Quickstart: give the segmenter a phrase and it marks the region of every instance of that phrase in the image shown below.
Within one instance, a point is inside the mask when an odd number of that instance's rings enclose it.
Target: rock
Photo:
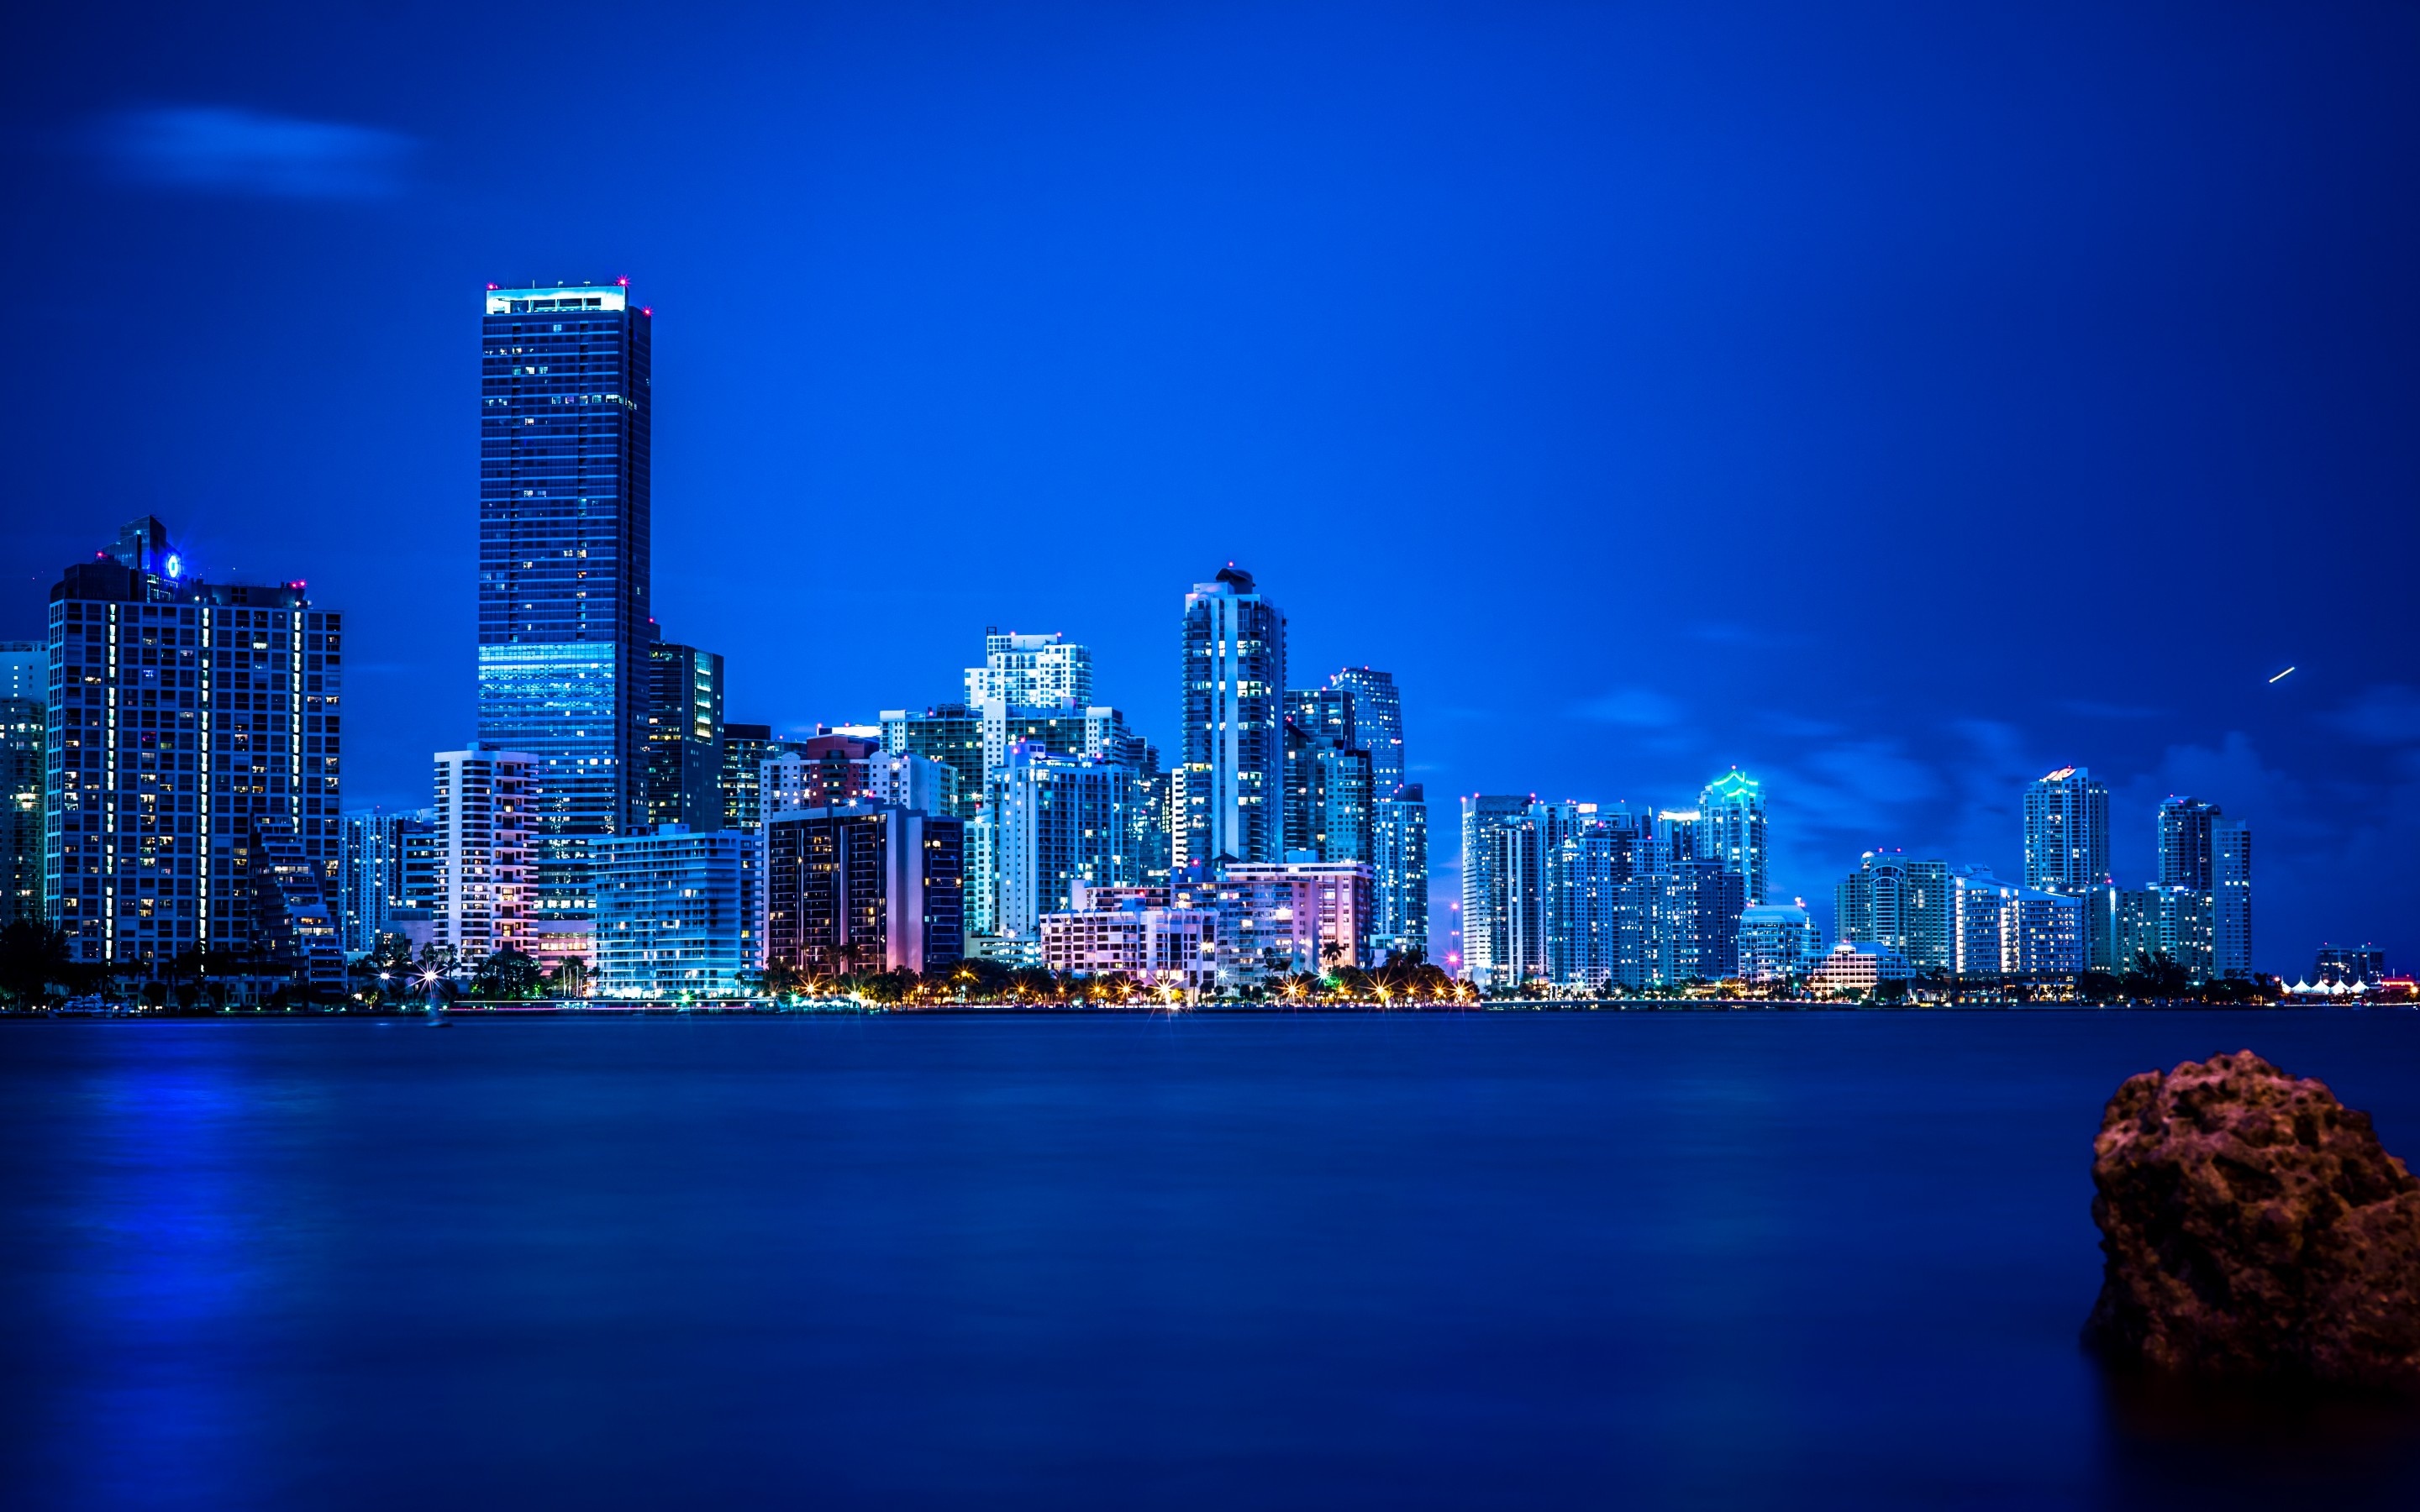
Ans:
[[[2292,1077],[2247,1051],[2130,1077],[2108,1103],[2095,1146],[2093,1217],[2103,1234],[2104,1284],[2085,1331],[2086,1341],[2109,1363],[2217,1382],[2420,1389],[2420,1181],[2381,1146],[2366,1114],[2343,1106],[2320,1081]]]

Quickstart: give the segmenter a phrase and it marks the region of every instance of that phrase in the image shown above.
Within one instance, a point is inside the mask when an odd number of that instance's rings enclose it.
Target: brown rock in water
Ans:
[[[2343,1106],[2320,1081],[2293,1078],[2248,1051],[2130,1077],[2109,1103],[2096,1145],[2094,1217],[2103,1235],[2104,1283],[2085,1336],[2106,1360],[2165,1373],[2225,1381],[2420,1389],[2420,1181],[2381,1146],[2366,1114]]]

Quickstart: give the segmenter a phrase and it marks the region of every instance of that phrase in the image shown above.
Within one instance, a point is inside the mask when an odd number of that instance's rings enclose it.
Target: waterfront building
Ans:
[[[161,521],[147,516],[126,526],[111,548],[68,567],[50,593],[44,681],[42,915],[66,931],[75,959],[157,970],[188,949],[263,956],[294,918],[328,917],[340,851],[342,615],[313,607],[301,580],[271,585],[209,583],[188,572]]]
[[[1371,867],[1363,861],[1293,861],[1277,864],[1232,863],[1223,870],[1218,889],[1235,901],[1265,967],[1278,966],[1271,955],[1283,956],[1283,970],[1314,974],[1373,964],[1368,948],[1374,900]]]
[[[495,288],[486,292],[482,331],[477,656],[477,741],[534,758],[528,821],[533,848],[525,948],[550,962],[589,953],[595,908],[592,842],[646,822],[644,742],[651,707],[651,320],[620,285]]]
[[[2114,888],[2110,895],[2113,915],[2111,965],[2102,969],[2122,971],[2135,964],[2139,958],[2158,954],[2166,948],[2163,940],[2163,895],[2156,885],[2142,888]]]
[[[1111,906],[1047,914],[1041,920],[1042,964],[1047,970],[1099,979],[1120,974],[1145,987],[1173,987],[1192,998],[1218,985],[1219,913],[1216,908],[1152,906],[1134,899]]]
[[[1724,980],[1740,973],[1739,926],[1745,908],[1746,877],[1714,859],[1693,859],[1671,864],[1658,879],[1661,893],[1653,918],[1657,949],[1657,980],[1669,983]]]
[[[696,831],[679,824],[665,824],[649,832],[610,837],[597,843],[598,891],[597,989],[601,997],[658,1000],[736,996],[749,990],[747,978],[763,964],[759,836],[733,830]]]
[[[2061,767],[2030,783],[2024,796],[2024,887],[2080,898],[2089,887],[2110,881],[2107,785],[2091,779],[2086,768]]]
[[[1741,976],[1752,983],[1766,985],[1787,982],[1806,976],[1822,950],[1821,937],[1803,904],[1747,904],[1740,917],[1738,933]]]
[[[883,711],[879,717],[885,751],[911,754],[940,762],[955,773],[955,814],[970,819],[985,798],[987,769],[983,712],[976,705],[954,702],[932,705],[920,713],[903,709]]]
[[[1995,979],[2002,971],[2003,944],[2002,922],[2006,905],[2024,889],[2015,885],[2000,882],[1986,867],[1953,868],[1949,876],[1950,973],[1959,978]]]
[[[2018,977],[2076,974],[2085,969],[2085,923],[2081,898],[2021,887],[2004,901],[2000,923],[2002,976]]]
[[[1374,781],[1371,753],[1356,747],[1355,713],[1352,693],[1337,687],[1289,692],[1285,741],[1285,852],[1288,858],[1321,860],[1368,860],[1372,856]]]
[[[1372,860],[1375,896],[1373,928],[1373,950],[1381,963],[1391,957],[1427,959],[1429,949],[1428,904],[1429,872],[1427,811],[1422,783],[1400,785],[1392,795],[1373,803]]]
[[[764,827],[765,955],[818,979],[897,969],[920,972],[954,964],[966,949],[962,898],[965,825],[961,820],[891,807],[857,804],[778,813]]]
[[[1391,673],[1365,668],[1345,668],[1330,675],[1329,687],[1351,696],[1352,733],[1345,746],[1369,752],[1373,798],[1381,800],[1398,792],[1406,782],[1407,770],[1400,692]]]
[[[1462,798],[1461,828],[1463,951],[1465,976],[1483,990],[1522,981],[1524,914],[1532,918],[1540,903],[1533,883],[1524,877],[1524,864],[1536,842],[1528,795],[1472,795]]]
[[[2217,820],[2211,829],[2212,973],[2223,978],[2249,978],[2253,973],[2252,845],[2248,824],[2242,821]]]
[[[1843,940],[1835,944],[1830,952],[1818,960],[1809,975],[1808,988],[1819,995],[1853,991],[1870,997],[1878,994],[1885,983],[1907,982],[1915,973],[1910,964],[1899,950],[1885,945]]]
[[[431,934],[434,945],[453,951],[460,964],[471,967],[493,953],[512,949],[531,954],[532,893],[536,889],[532,812],[539,806],[535,790],[545,764],[538,757],[474,742],[464,749],[436,753],[432,817],[440,858]]]
[[[1190,860],[1280,861],[1283,845],[1283,709],[1286,625],[1283,613],[1259,592],[1251,574],[1230,563],[1209,582],[1196,583],[1186,599],[1182,631],[1183,669],[1180,707],[1185,729],[1180,760],[1187,778],[1185,855]]]
[[[1129,884],[1140,881],[1140,859],[1124,849],[1130,831],[1125,810],[1133,796],[1132,769],[1125,764],[1019,747],[1013,748],[1002,769],[992,778],[989,803],[994,887],[990,910],[993,933],[1019,940],[1034,940],[1044,914],[1067,911],[1071,886]]]
[[[989,703],[1030,709],[1083,709],[1092,704],[1093,669],[1088,647],[1066,641],[1059,633],[1023,634],[986,628],[984,665],[965,671],[967,703],[977,708]]]
[[[2383,950],[2371,943],[2350,947],[2338,947],[2324,943],[2318,949],[2312,980],[2321,986],[2376,985],[2387,975]]]
[[[676,823],[695,832],[721,828],[726,800],[722,789],[723,659],[720,655],[659,640],[649,647],[647,668],[650,699],[644,740],[642,817],[647,829]]]
[[[1841,942],[1884,946],[1899,953],[1916,971],[1946,971],[1950,967],[1952,932],[1949,914],[1949,866],[1940,859],[1911,859],[1900,852],[1867,852],[1858,866],[1836,888],[1836,933]]]
[[[411,939],[413,925],[431,919],[436,901],[434,882],[440,869],[432,863],[438,853],[433,809],[401,811],[373,808],[346,814],[341,834],[338,899],[341,947],[349,958],[372,954],[390,933]],[[417,933],[433,937],[431,930]]]
[[[47,707],[45,699],[0,694],[0,925],[15,922],[47,922],[43,903],[43,796]],[[31,681],[11,675],[7,686],[18,686]]]
[[[1700,794],[1695,839],[1697,856],[1720,862],[1725,869],[1742,876],[1747,903],[1754,904],[1764,903],[1768,883],[1765,810],[1760,783],[1734,767],[1707,786]]]

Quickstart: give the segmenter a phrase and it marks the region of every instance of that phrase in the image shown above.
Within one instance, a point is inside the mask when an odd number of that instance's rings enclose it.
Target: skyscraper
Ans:
[[[2253,973],[2252,841],[2246,822],[2221,820],[2213,824],[2211,834],[2211,886],[2213,927],[2213,971],[2221,977],[2246,978]]]
[[[1897,951],[1916,971],[1948,970],[1952,957],[1952,930],[1949,914],[1949,868],[1944,860],[1912,859],[1898,852],[1869,852],[1836,889],[1836,934],[1841,942],[1876,945]]]
[[[1089,647],[1065,641],[1062,634],[1004,632],[993,627],[986,629],[984,666],[966,670],[967,703],[978,706],[991,702],[1017,708],[1085,708],[1092,703],[1092,667]]]
[[[1761,784],[1734,767],[1702,789],[1693,838],[1699,858],[1718,861],[1726,871],[1741,875],[1747,905],[1764,903],[1768,886],[1766,820]]]
[[[160,967],[186,949],[271,954],[324,985],[325,964],[316,918],[328,919],[338,861],[342,615],[313,608],[300,580],[270,586],[208,583],[190,574],[161,521],[148,516],[127,525],[113,548],[68,567],[50,595],[47,682],[58,694],[46,712],[44,913],[67,932],[79,960]]]
[[[722,826],[725,802],[721,780],[723,725],[723,658],[718,654],[661,640],[648,648],[649,704],[643,758],[644,818],[647,828],[676,823],[698,834]]]
[[[2217,805],[2183,795],[2171,795],[2161,802],[2157,814],[2158,885],[2164,887],[2183,887],[2208,891],[2212,886],[2212,826],[2223,812]]]
[[[377,949],[386,934],[406,933],[392,927],[398,912],[427,913],[435,906],[434,893],[415,891],[414,884],[431,880],[413,877],[411,864],[415,852],[434,850],[434,810],[398,811],[371,808],[344,816],[338,903],[340,944],[347,956],[361,957]]]
[[[1210,582],[1197,583],[1187,596],[1182,629],[1183,813],[1178,816],[1190,829],[1179,853],[1189,859],[1215,862],[1218,857],[1270,863],[1283,858],[1283,708],[1286,624],[1282,612],[1259,593],[1251,574],[1230,563]]]
[[[1382,799],[1394,794],[1406,780],[1406,757],[1399,691],[1391,673],[1366,668],[1345,668],[1331,675],[1328,686],[1351,693],[1354,725],[1352,745],[1370,753],[1373,798]]]
[[[1372,828],[1374,901],[1372,945],[1374,957],[1383,964],[1390,955],[1428,957],[1429,950],[1429,858],[1428,816],[1422,783],[1400,785],[1392,795],[1373,801]]]
[[[46,649],[32,642],[0,642],[0,925],[19,921],[43,921],[43,821],[44,751],[47,725]],[[25,661],[39,661],[41,669],[25,668]]]
[[[1366,861],[1372,857],[1373,777],[1372,754],[1357,746],[1355,696],[1345,688],[1328,687],[1288,692],[1285,740],[1285,849],[1289,858],[1323,861]]]
[[[590,841],[644,824],[644,740],[649,711],[650,578],[651,316],[618,285],[489,289],[485,297],[481,396],[477,733],[480,743],[528,754],[535,763],[530,797],[533,872],[527,949],[550,960],[590,952],[595,904]]]
[[[2029,784],[2024,800],[2025,887],[2080,898],[2087,889],[2110,880],[2108,836],[2108,791],[2105,784],[2093,780],[2086,768],[2062,767]]]
[[[432,815],[441,860],[434,904],[433,944],[455,951],[463,964],[475,964],[496,951],[529,949],[528,914],[532,881],[530,817],[539,763],[530,755],[475,744],[465,749],[436,753]]]

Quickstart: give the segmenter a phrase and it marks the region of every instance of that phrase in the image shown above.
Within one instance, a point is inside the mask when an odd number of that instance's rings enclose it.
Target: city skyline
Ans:
[[[1680,807],[1735,762],[1771,793],[1774,889],[1821,905],[1866,849],[1969,858],[2023,876],[2015,807],[2024,783],[2070,763],[2111,786],[2113,812],[2195,794],[2260,832],[2264,941],[2379,939],[2399,959],[2420,949],[2420,686],[2389,593],[2339,591],[2345,541],[2385,563],[2406,558],[2420,447],[2402,422],[2419,328],[2399,291],[2420,228],[2397,182],[2401,138],[2342,102],[2385,99],[2402,32],[2378,17],[2274,18],[2169,38],[2138,17],[2087,29],[2048,21],[1953,100],[1932,90],[1926,48],[1984,46],[1976,18],[1845,27],[1769,14],[1784,53],[1747,56],[1735,28],[1692,18],[1642,53],[1611,19],[1507,19],[1382,37],[1320,11],[1279,38],[1254,21],[1200,35],[1176,19],[1064,54],[1021,28],[980,24],[937,58],[908,28],[875,17],[814,37],[768,17],[764,54],[804,70],[780,90],[644,66],[598,37],[565,39],[565,63],[613,90],[628,156],[558,162],[542,199],[487,171],[495,141],[512,139],[512,59],[323,17],[318,46],[260,21],[165,17],[136,44],[68,14],[38,18],[29,54],[70,60],[21,80],[0,110],[25,143],[84,142],[106,127],[188,104],[242,107],[258,143],[386,142],[396,149],[263,189],[245,164],[171,176],[153,159],[28,147],[23,212],[59,229],[0,250],[14,287],[70,291],[22,311],[8,404],[22,492],[0,565],[23,589],[0,637],[39,636],[38,597],[60,566],[151,512],[215,578],[302,576],[379,648],[349,669],[350,803],[417,804],[426,726],[474,733],[476,383],[469,295],[488,284],[631,278],[654,312],[654,614],[676,641],[730,657],[732,718],[800,721],[951,698],[964,646],[986,624],[1063,630],[1093,646],[1102,687],[1156,738],[1175,726],[1165,586],[1244,562],[1295,617],[1290,663],[1387,667],[1419,710],[1419,779],[1437,810],[1460,793],[1534,792]],[[839,550],[905,530],[914,569],[819,572]],[[2111,868],[2131,886],[2153,873],[2152,837],[2130,819],[2113,825]],[[113,134],[211,165],[210,141]],[[2153,46],[2177,67],[2144,79],[2124,62]],[[430,95],[388,85],[417,69],[449,81]],[[2064,532],[2053,579],[2030,532]],[[1901,617],[1879,635],[1864,609],[1887,600]]]

